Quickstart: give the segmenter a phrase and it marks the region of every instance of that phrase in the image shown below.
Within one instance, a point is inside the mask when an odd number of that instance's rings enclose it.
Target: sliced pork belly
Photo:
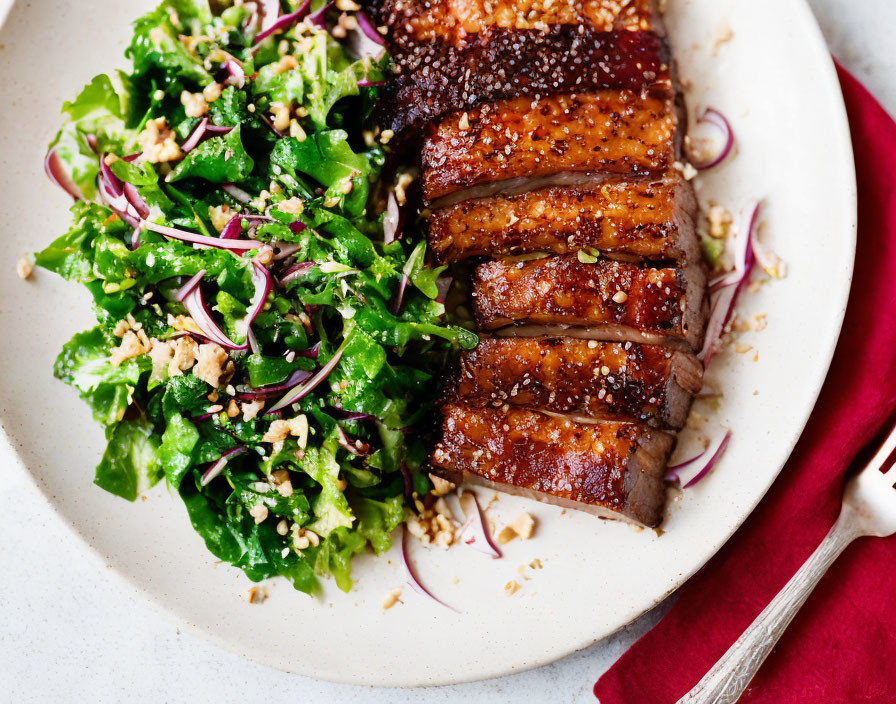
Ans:
[[[656,344],[671,341],[685,343],[698,350],[702,344],[706,307],[704,292],[705,274],[701,263],[658,268],[600,258],[594,263],[582,263],[575,254],[526,261],[498,260],[478,265],[473,274],[473,303],[475,319],[480,329],[493,330],[514,324],[567,325],[585,327],[601,326],[606,339],[625,339]]]
[[[462,354],[457,371],[450,380],[444,397],[446,401],[474,407],[501,407],[507,405],[604,420],[643,422],[663,428],[680,429],[685,423],[692,399],[702,386],[702,365],[692,354],[651,345],[601,342],[563,337],[537,338],[506,338],[482,337],[476,349]]]
[[[673,435],[641,425],[615,422],[581,423],[519,408],[471,408],[448,403],[442,407],[442,438],[433,451],[429,462],[452,481],[464,480],[609,518],[625,518],[649,527],[660,524],[665,496],[664,470],[675,443]]]
[[[518,96],[547,95],[574,90],[590,91],[606,88],[672,92],[671,62],[654,0],[622,2],[615,0],[557,0],[553,2],[487,2],[483,0],[386,0],[377,4],[377,21],[390,28],[385,39],[395,73],[383,108],[390,127],[397,132],[412,126],[420,126],[458,108],[469,109],[481,104]]]
[[[464,190],[481,184],[520,179],[536,179],[559,174],[599,172],[630,176],[659,175],[667,171],[675,161],[679,119],[673,99],[639,95],[630,90],[558,95],[535,100],[524,96],[447,115],[425,140],[422,153],[424,198],[430,202],[453,195],[458,200]]]
[[[700,255],[694,220],[696,204],[692,186],[674,171],[664,180],[612,180],[576,186],[546,188],[508,196],[496,196],[466,201],[437,210],[429,220],[429,245],[440,263],[449,263],[475,256],[496,256],[542,252],[561,254],[594,248],[603,252],[628,254],[653,259],[682,259],[698,262]]]

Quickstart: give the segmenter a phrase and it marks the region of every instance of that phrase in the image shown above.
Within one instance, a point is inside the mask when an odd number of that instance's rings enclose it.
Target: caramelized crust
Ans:
[[[645,422],[658,427],[680,429],[686,420],[693,396],[702,386],[702,365],[692,354],[651,345],[601,342],[563,337],[541,338],[505,338],[483,337],[476,349],[462,354],[457,372],[452,376],[444,398],[446,402],[463,403],[471,407],[501,407],[507,405],[606,420]]]
[[[485,408],[473,409],[458,405],[449,404],[442,407],[443,433],[431,456],[431,465],[453,481],[466,480],[561,505],[585,510],[604,517],[621,517],[649,526],[659,525],[665,494],[663,470],[675,443],[674,436],[636,424],[604,422],[593,424],[580,423],[518,408],[505,410]]]
[[[440,263],[450,263],[476,256],[496,256],[542,252],[561,254],[594,248],[603,252],[628,254],[651,259],[684,259],[696,261],[700,256],[693,215],[696,205],[692,187],[674,172],[663,181],[610,181],[588,185],[546,188],[510,196],[497,196],[461,202],[435,211],[429,221],[429,244]]]
[[[583,263],[573,254],[526,261],[498,260],[478,265],[473,276],[473,302],[476,321],[481,329],[494,330],[511,324],[602,326],[610,333],[621,328],[633,332],[646,342],[660,342],[663,337],[687,343],[696,350],[702,343],[706,306],[703,293],[704,277],[702,266],[696,264],[684,269],[679,266],[659,268],[602,259],[593,264]]]
[[[386,40],[395,73],[387,100],[383,104],[390,127],[396,132],[437,119],[453,109],[469,109],[481,103],[525,95],[548,95],[574,90],[588,91],[609,88],[671,92],[670,56],[662,35],[662,24],[651,0],[624,2],[613,0],[493,2],[482,0],[384,0],[377,15],[388,29]]]
[[[668,171],[676,157],[679,119],[673,98],[638,95],[631,91],[602,91],[594,93],[556,95],[536,100],[520,97],[447,115],[425,140],[422,153],[424,198],[429,202],[483,183],[523,178],[535,178],[567,172],[600,172],[630,176],[657,175]]]

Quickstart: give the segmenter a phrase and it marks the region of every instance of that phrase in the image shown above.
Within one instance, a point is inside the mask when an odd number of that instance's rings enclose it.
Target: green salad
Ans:
[[[351,588],[350,559],[368,547],[378,554],[389,548],[392,531],[405,520],[406,498],[431,488],[423,468],[437,376],[452,348],[475,346],[475,334],[444,322],[445,273],[426,264],[425,242],[400,210],[409,178],[391,164],[387,133],[375,128],[375,107],[388,63],[371,23],[351,0],[253,3],[169,0],[137,21],[126,54],[133,69],[95,77],[63,110],[65,122],[49,149],[47,173],[75,199],[70,230],[35,256],[37,265],[88,287],[99,323],[66,343],[55,364],[55,376],[76,389],[105,428],[107,448],[96,470],[95,484],[131,502],[162,479],[182,498],[194,528],[215,556],[240,568],[254,581],[280,574],[303,592],[314,592],[318,575],[332,575],[342,590]]]

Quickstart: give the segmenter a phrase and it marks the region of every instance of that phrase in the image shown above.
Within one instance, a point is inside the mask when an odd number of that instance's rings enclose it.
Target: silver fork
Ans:
[[[772,649],[816,585],[834,561],[853,540],[862,536],[884,537],[896,533],[896,457],[892,456],[896,450],[896,429],[894,429],[866,467],[847,483],[838,520],[819,546],[800,569],[713,667],[689,693],[679,700],[678,704],[732,704],[738,700]]]

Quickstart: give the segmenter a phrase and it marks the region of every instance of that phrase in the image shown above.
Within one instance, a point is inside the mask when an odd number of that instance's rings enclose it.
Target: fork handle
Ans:
[[[679,700],[678,704],[732,704],[738,700],[768,655],[809,595],[830,566],[848,545],[862,534],[852,519],[852,509],[845,505],[839,519],[819,546],[787,584],[775,597],[741,636],[688,694]]]

